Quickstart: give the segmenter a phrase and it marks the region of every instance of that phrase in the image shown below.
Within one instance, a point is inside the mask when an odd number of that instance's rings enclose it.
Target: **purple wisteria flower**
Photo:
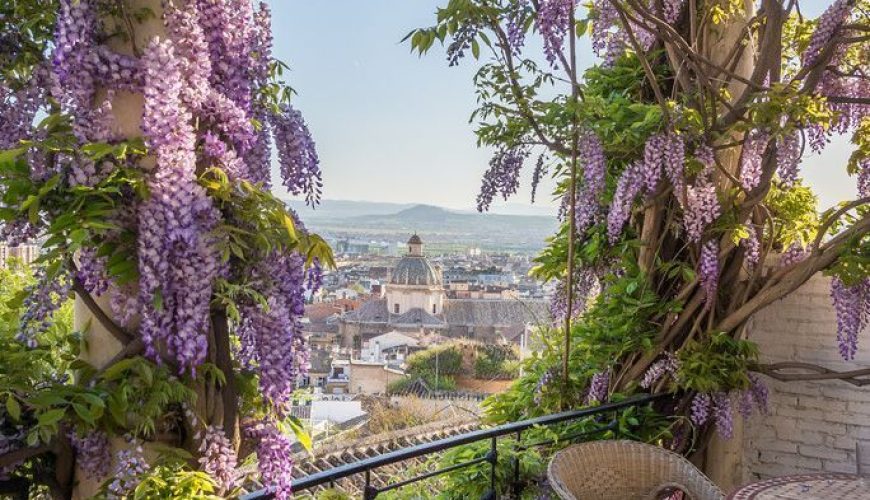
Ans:
[[[694,396],[692,401],[690,418],[696,426],[703,426],[709,419],[712,402],[709,394],[703,393],[699,393]]]
[[[730,396],[727,392],[717,392],[712,395],[713,416],[715,421],[718,434],[724,439],[730,439],[733,435],[733,414]]]
[[[858,335],[870,322],[870,278],[866,278],[858,283],[848,287],[840,277],[833,277],[831,288],[831,296],[837,319],[837,339],[841,356],[845,360],[853,360],[857,351]]]
[[[741,157],[740,170],[740,182],[744,189],[751,191],[760,184],[762,173],[762,165],[763,155],[768,144],[769,136],[764,133],[758,133],[756,134],[748,135],[744,144]]]
[[[94,479],[101,480],[108,475],[112,461],[110,445],[108,436],[104,431],[94,430],[88,430],[84,436],[80,436],[74,431],[69,432],[68,436],[76,454],[76,464],[87,476]]]
[[[574,290],[572,297],[571,317],[576,318],[584,312],[590,299],[600,289],[599,276],[599,271],[590,267],[583,267],[576,270],[573,285]],[[567,280],[563,279],[558,282],[550,303],[550,313],[554,321],[560,321],[564,320],[569,310],[567,296]]]
[[[721,216],[722,211],[715,184],[708,176],[701,176],[694,185],[689,185],[686,190],[686,204],[683,217],[683,225],[691,242],[699,242],[707,228]]]
[[[785,137],[779,141],[777,151],[777,172],[780,180],[784,187],[788,188],[794,185],[798,178],[801,152],[801,137],[799,133],[794,133]]]
[[[201,469],[209,475],[218,485],[219,493],[225,493],[234,487],[237,479],[237,456],[231,442],[220,428],[210,426],[204,431],[199,449],[200,455],[199,462]]]
[[[662,358],[658,360],[650,366],[644,375],[639,385],[645,389],[649,389],[654,384],[667,374],[674,376],[677,372],[679,368],[679,361],[673,353],[667,352]]]
[[[740,244],[745,253],[745,260],[750,270],[753,269],[760,263],[760,253],[761,243],[756,226],[750,223],[747,223],[747,231],[749,232],[749,236],[741,240]]]
[[[618,180],[616,189],[607,217],[607,229],[608,237],[611,243],[615,243],[619,238],[625,225],[628,221],[631,215],[631,209],[635,199],[642,191],[644,183],[642,172],[642,167],[640,163],[632,163],[622,174]]]
[[[319,204],[322,188],[322,184],[319,160],[312,137],[301,113],[288,105],[281,109],[281,113],[271,116],[270,122],[272,127],[284,186],[294,195],[304,194],[307,203],[312,206]]]
[[[574,7],[575,0],[540,0],[536,20],[536,26],[544,41],[544,51],[547,61],[554,67],[568,35]]]
[[[586,405],[597,403],[603,403],[607,401],[611,374],[610,369],[606,369],[593,375],[591,379],[585,401]]]
[[[57,275],[53,276],[48,274],[45,267],[39,267],[35,274],[35,283],[26,289],[26,296],[23,303],[24,312],[20,318],[19,330],[16,339],[31,348],[35,348],[38,344],[37,338],[39,334],[46,331],[53,324],[52,317],[69,297],[72,287],[72,278],[67,270],[61,269]]]
[[[155,41],[147,47],[143,57],[145,76],[145,102],[142,125],[147,145],[156,159],[156,164],[148,180],[150,196],[139,209],[139,250],[140,290],[142,319],[141,332],[148,356],[157,360],[158,345],[163,343],[182,369],[191,372],[205,359],[207,348],[206,330],[213,283],[218,271],[218,256],[210,234],[220,216],[205,191],[197,182],[195,144],[195,134],[191,124],[191,114],[183,104],[181,96],[184,81],[171,41]]]
[[[282,434],[274,422],[268,421],[262,421],[255,424],[246,430],[248,434],[258,440],[257,449],[258,468],[260,472],[263,484],[274,488],[275,498],[279,500],[286,500],[292,496],[291,480],[293,464],[292,449],[292,444],[289,437]]]
[[[780,258],[779,265],[780,268],[788,267],[804,260],[809,254],[802,244],[796,240],[783,252]]]
[[[822,49],[827,45],[849,17],[854,3],[849,0],[835,0],[826,10],[819,19],[818,24],[811,37],[810,42],[807,48],[801,55],[802,65],[806,67],[815,64],[821,54]]]
[[[112,471],[112,479],[107,488],[107,498],[114,500],[126,498],[133,493],[145,474],[150,470],[150,466],[145,459],[141,443],[137,440],[131,440],[126,448],[119,451],[115,458],[115,465]]]
[[[520,147],[498,151],[489,162],[489,168],[484,174],[480,191],[477,198],[477,210],[483,212],[488,210],[495,196],[500,195],[505,199],[516,192],[519,186],[519,175],[525,160],[529,154],[528,150]]]
[[[719,243],[715,240],[709,240],[702,246],[699,265],[699,276],[701,285],[705,292],[705,300],[708,308],[717,297],[719,274],[720,270],[718,252],[719,254]]]

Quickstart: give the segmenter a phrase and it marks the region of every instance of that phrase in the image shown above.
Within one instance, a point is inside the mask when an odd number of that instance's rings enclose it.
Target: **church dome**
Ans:
[[[421,255],[405,255],[399,262],[393,271],[390,283],[394,285],[440,285],[442,284],[440,275],[427,259]]]
[[[422,240],[416,233],[412,235],[408,241],[409,246],[410,245],[415,244],[422,244]]]

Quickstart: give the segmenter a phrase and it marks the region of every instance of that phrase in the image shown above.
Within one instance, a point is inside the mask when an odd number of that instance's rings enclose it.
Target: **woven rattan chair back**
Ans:
[[[662,487],[678,485],[691,500],[724,500],[724,493],[692,464],[682,456],[659,447],[632,441],[621,440],[617,441],[595,441],[571,446],[555,454],[548,467],[548,477],[551,486],[560,497],[567,500],[653,500]]]

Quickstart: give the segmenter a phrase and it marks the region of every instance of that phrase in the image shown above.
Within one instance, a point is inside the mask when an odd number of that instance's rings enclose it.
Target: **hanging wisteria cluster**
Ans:
[[[235,448],[221,429],[210,426],[203,433],[199,450],[201,455],[199,461],[200,466],[203,471],[209,474],[218,486],[221,494],[232,489],[236,482],[238,473],[236,469],[238,460]]]
[[[41,267],[24,303],[18,340],[34,348],[54,313],[71,292],[110,296],[112,317],[124,334],[140,342],[146,358],[183,376],[196,377],[214,349],[215,296],[227,285],[254,289],[236,300],[228,328],[241,342],[242,365],[258,377],[266,422],[286,417],[286,404],[308,367],[308,355],[301,328],[306,293],[312,293],[322,285],[324,251],[310,252],[310,234],[289,208],[253,206],[248,214],[229,205],[227,196],[271,200],[273,144],[282,188],[314,205],[320,202],[322,184],[319,160],[312,135],[300,112],[289,103],[289,90],[278,80],[281,64],[272,59],[271,15],[265,2],[256,6],[249,0],[164,0],[155,16],[131,15],[122,1],[111,5],[101,0],[60,0],[52,40],[45,58],[21,83],[0,82],[0,149],[18,148],[23,140],[43,141],[49,132],[33,126],[42,111],[69,118],[72,144],[58,154],[37,146],[25,151],[31,181],[65,189],[98,187],[123,170],[136,171],[127,177],[141,181],[141,188],[111,187],[113,210],[103,211],[96,242],[76,237],[74,251],[55,267]],[[200,464],[226,491],[235,484],[236,448],[220,428],[209,427],[201,440]],[[270,423],[258,456],[264,479],[289,494],[289,474],[278,473],[289,463],[289,440]],[[97,478],[108,472],[109,437],[100,430],[84,436],[67,433],[84,472]],[[0,238],[13,244],[43,236],[52,219],[65,214],[47,209],[0,223]],[[129,493],[147,467],[137,442],[121,454],[108,492],[116,497]],[[118,99],[132,93],[142,95],[140,138],[124,136],[114,108]],[[259,236],[264,212],[288,232],[282,242],[270,241],[255,248],[238,244],[237,234]],[[218,198],[203,181],[207,175],[227,179],[230,194]],[[159,29],[148,27],[139,32],[139,23],[154,23]],[[143,42],[141,32],[158,33]],[[126,254],[121,262],[113,251]]]
[[[110,451],[108,435],[103,431],[88,431],[83,437],[74,431],[69,432],[69,439],[75,451],[77,464],[80,469],[89,477],[98,480],[104,479],[109,473],[112,461]]]

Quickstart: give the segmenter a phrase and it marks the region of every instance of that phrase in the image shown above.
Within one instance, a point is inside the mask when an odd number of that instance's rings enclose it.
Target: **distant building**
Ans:
[[[442,274],[424,255],[422,239],[416,234],[408,240],[406,253],[393,269],[390,280],[385,286],[383,298],[372,298],[363,302],[357,310],[343,315],[339,322],[339,335],[344,346],[359,350],[371,339],[391,331],[429,333],[456,338],[471,338],[488,343],[519,342],[528,325],[548,322],[547,303],[541,300],[505,299],[501,289],[482,290],[477,296],[486,298],[448,298]]]
[[[14,246],[9,246],[4,243],[0,243],[0,268],[5,267],[8,259],[15,258],[21,261],[26,265],[31,263],[39,257],[39,248],[37,245],[29,244]]]

